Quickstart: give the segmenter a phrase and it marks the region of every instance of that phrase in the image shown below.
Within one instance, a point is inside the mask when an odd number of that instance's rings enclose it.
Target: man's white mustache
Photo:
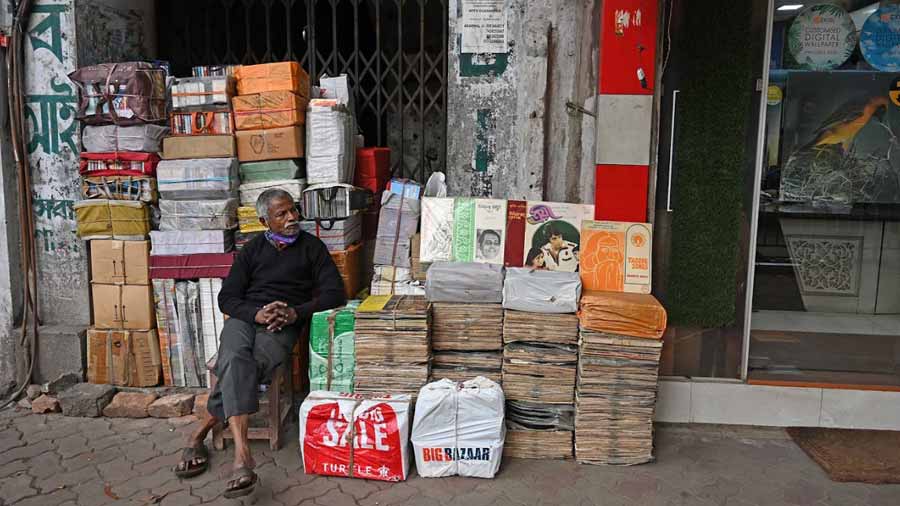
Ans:
[[[284,226],[287,227],[299,226],[299,222],[297,221],[292,221],[290,222],[286,222]]]

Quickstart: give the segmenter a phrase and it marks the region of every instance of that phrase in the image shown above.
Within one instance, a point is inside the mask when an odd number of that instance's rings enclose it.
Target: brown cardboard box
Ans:
[[[292,92],[284,91],[273,91],[233,97],[232,102],[234,113],[235,129],[240,130],[267,129],[302,125],[305,121],[305,114],[308,101]]]
[[[303,128],[297,126],[262,130],[246,130],[237,132],[237,146],[238,158],[240,162],[245,162],[286,159],[300,158],[304,156],[304,147]]]
[[[304,97],[309,96],[309,77],[297,61],[289,61],[254,65],[246,65],[239,68],[235,71],[238,95],[246,95],[269,91],[288,90]]]
[[[149,285],[149,255],[150,245],[149,241],[94,240],[90,242],[91,250],[92,283]]]
[[[152,291],[152,287],[148,285],[116,285],[95,283],[92,285],[94,326],[98,329],[114,329],[147,330],[155,327],[154,303]]]
[[[93,328],[88,330],[88,381],[92,383],[139,387],[155,386],[159,383],[160,369],[160,359],[157,334],[155,330],[145,331],[103,330]]]
[[[176,136],[166,137],[163,141],[163,148],[162,159],[222,158],[233,158],[236,154],[234,139],[231,135],[198,135],[194,136]]]

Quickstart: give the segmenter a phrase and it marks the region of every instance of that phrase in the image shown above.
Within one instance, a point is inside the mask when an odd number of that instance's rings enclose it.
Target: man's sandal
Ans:
[[[196,477],[209,469],[209,454],[206,445],[201,443],[200,447],[187,447],[183,449],[181,460],[172,470],[177,477],[182,479]]]
[[[250,469],[246,467],[241,467],[234,470],[233,477],[227,482],[226,489],[224,493],[224,497],[229,499],[246,496],[252,493],[258,481],[258,476]]]

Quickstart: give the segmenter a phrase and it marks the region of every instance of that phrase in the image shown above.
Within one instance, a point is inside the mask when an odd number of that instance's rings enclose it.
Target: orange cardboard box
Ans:
[[[110,284],[149,285],[149,255],[150,245],[149,241],[94,240],[89,242],[91,249],[90,254],[92,279],[92,283]]]
[[[236,132],[238,158],[240,162],[246,162],[300,158],[304,157],[304,128],[296,126],[261,130],[245,130]]]
[[[282,90],[291,91],[303,97],[309,97],[309,76],[302,68],[298,62],[290,61],[256,65],[242,66],[235,71],[238,95],[247,95],[270,91],[278,91]]]
[[[266,129],[304,125],[308,100],[292,92],[283,90],[258,93],[249,95],[237,96],[232,99],[236,130],[242,130]]]
[[[581,239],[580,270],[584,290],[638,293],[647,294],[651,292],[652,246],[652,225],[647,223],[634,223],[584,220],[582,224]]]
[[[145,330],[154,328],[156,322],[155,318],[153,293],[151,285],[115,285],[94,283],[92,285],[94,326],[99,329],[114,329]]]

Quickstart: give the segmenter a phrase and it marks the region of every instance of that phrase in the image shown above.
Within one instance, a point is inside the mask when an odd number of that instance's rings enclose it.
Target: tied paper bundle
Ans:
[[[233,158],[205,158],[201,159],[169,160],[161,161],[157,168],[159,192],[162,199],[177,200],[229,199],[236,196],[238,184],[237,160]]]
[[[356,151],[353,118],[349,109],[337,100],[315,99],[310,101],[306,116],[307,176],[310,184],[333,183],[352,183],[354,178],[355,156]]]
[[[151,255],[186,255],[210,253],[225,253],[230,252],[233,246],[233,230],[203,230],[177,231],[154,231],[150,233],[152,246]]]
[[[230,110],[226,109],[218,110],[175,112],[170,116],[170,124],[173,135],[229,135],[234,133],[232,114]]]
[[[80,154],[79,174],[86,177],[107,176],[133,176],[140,177],[145,176],[150,177],[154,176],[160,159],[156,154],[148,153],[116,152],[118,153],[84,153]]]
[[[536,270],[525,268],[508,268],[506,273],[503,289],[503,308],[536,313],[577,313],[582,284],[579,274],[574,272]]]
[[[447,379],[457,382],[463,382],[473,379],[478,376],[483,376],[498,384],[502,383],[501,372],[503,357],[501,352],[490,352],[472,351],[466,352],[445,351],[441,352],[435,352],[432,360],[431,381]]]
[[[436,302],[433,306],[432,344],[433,350],[446,351],[500,351],[503,346],[503,310],[501,305],[497,304],[440,303]]]
[[[573,314],[550,314],[505,310],[503,334],[504,343],[503,362],[503,379],[508,401],[508,419],[511,441],[509,454],[520,458],[572,458],[573,420],[578,352],[578,318]]]
[[[158,200],[157,183],[155,178],[149,177],[125,176],[101,176],[97,177],[81,177],[81,194],[84,200],[95,199],[137,201],[149,203],[154,203]]]
[[[419,389],[427,382],[429,374],[429,361],[431,352],[429,331],[431,320],[431,305],[422,297],[396,296],[371,296],[358,307],[354,331],[356,335],[355,347],[356,355],[355,392],[372,393],[387,391],[416,395]]]
[[[311,186],[303,191],[302,202],[303,215],[307,219],[344,219],[357,214],[369,207],[371,203],[371,194],[365,190],[348,184],[320,184]]]
[[[219,338],[223,329],[225,318],[218,306],[218,295],[222,286],[222,279],[214,278],[201,278],[199,281],[200,303],[201,326],[204,356],[208,361],[216,354],[219,346]],[[207,385],[210,385],[211,373],[205,368]]]
[[[360,215],[355,215],[351,217],[343,220],[327,220],[301,221],[301,229],[306,232],[320,239],[326,246],[330,252],[345,251],[354,244],[360,241],[362,236],[362,224]]]
[[[265,232],[268,228],[260,222],[255,207],[251,206],[243,206],[238,208],[237,212],[238,216],[239,229],[241,233],[247,234],[257,232]]]
[[[274,160],[268,161],[241,163],[239,170],[241,180],[244,184],[286,180],[302,179],[304,175],[304,171],[296,160]]]
[[[503,267],[498,265],[461,262],[434,262],[427,272],[426,293],[429,301],[436,302],[453,302],[498,304],[502,302],[503,277],[504,277]]]
[[[84,146],[84,151],[97,153],[125,151],[155,153],[160,151],[162,139],[169,133],[169,128],[151,124],[140,124],[131,126],[108,125],[96,126],[86,125],[83,129],[82,142]]]
[[[667,317],[666,311],[662,306],[652,295],[646,294],[586,291],[581,300],[581,309],[579,313],[580,323],[582,328],[600,332],[606,332],[651,339],[661,339],[666,327]]]
[[[303,190],[305,186],[305,180],[301,179],[293,179],[291,180],[280,180],[252,183],[247,183],[241,184],[239,188],[240,194],[241,204],[245,206],[254,206],[262,193],[270,189],[280,189],[289,193],[296,203],[298,202],[302,195]]]
[[[103,239],[144,240],[150,231],[150,218],[148,205],[142,202],[110,200],[98,200],[76,202],[73,207],[76,216],[78,237],[84,240]]]
[[[173,110],[178,110],[193,107],[199,107],[221,105],[229,105],[235,90],[235,83],[234,78],[227,76],[217,76],[213,77],[203,77],[181,78],[177,79],[171,90]]]
[[[191,230],[226,230],[235,228],[237,224],[236,213],[238,206],[238,199],[228,199],[224,200],[206,200],[194,201],[162,200],[159,205],[160,211],[160,219],[159,230],[164,231]]]
[[[355,333],[354,335],[355,314],[360,302],[352,299],[345,307],[315,313],[311,319],[309,350],[309,373],[310,389],[352,393],[354,388],[355,353],[354,348]]]
[[[106,63],[77,69],[68,76],[78,86],[79,98],[76,119],[88,125],[115,124],[122,126],[160,122],[166,119],[167,96],[166,81],[166,71],[146,62],[124,62],[120,63]]]
[[[304,124],[308,100],[290,91],[283,90],[266,92],[237,96],[232,99],[235,119],[235,129],[240,130],[252,130],[299,126]]]
[[[578,462],[596,464],[633,465],[653,461],[653,416],[656,402],[659,362],[663,341],[582,330],[578,369],[577,402],[575,425],[575,454]]]

